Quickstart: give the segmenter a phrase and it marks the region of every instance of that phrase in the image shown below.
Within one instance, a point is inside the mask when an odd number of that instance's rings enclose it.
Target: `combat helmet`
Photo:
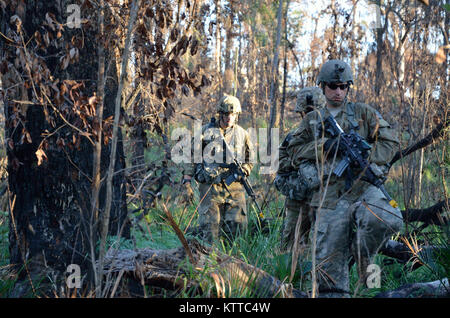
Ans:
[[[241,104],[239,100],[235,97],[231,95],[225,94],[221,99],[218,104],[217,108],[217,112],[230,113],[241,113]]]
[[[302,89],[297,93],[297,102],[294,111],[299,113],[303,112],[307,113],[315,108],[323,108],[326,104],[326,99],[322,91],[319,87],[306,87]]]
[[[317,79],[317,84],[326,83],[349,83],[353,84],[353,76],[352,71],[349,65],[345,62],[341,60],[327,60],[322,66]]]

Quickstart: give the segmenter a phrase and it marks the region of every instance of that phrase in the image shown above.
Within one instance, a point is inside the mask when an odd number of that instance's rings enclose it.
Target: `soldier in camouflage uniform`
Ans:
[[[279,148],[279,165],[276,177],[274,183],[277,189],[286,196],[285,203],[285,215],[281,237],[281,252],[291,252],[294,241],[297,221],[300,221],[299,236],[300,244],[306,244],[312,220],[309,203],[310,198],[308,195],[310,191],[319,185],[315,164],[306,160],[300,166],[297,170],[292,167],[290,157],[286,150],[288,144],[295,130],[289,132],[282,143]],[[294,111],[300,114],[302,118],[311,111],[317,108],[321,108],[325,106],[325,98],[320,87],[307,87],[300,90],[297,95],[297,103]],[[301,212],[301,220],[298,219]]]
[[[203,162],[186,166],[184,170],[183,184],[189,185],[193,176],[198,183],[201,201],[198,209],[199,217],[199,229],[204,239],[211,243],[223,235],[231,240],[247,227],[247,212],[245,190],[242,184],[236,181],[227,186],[225,180],[231,173],[229,166],[234,155],[241,162],[244,172],[248,177],[254,165],[250,162],[250,155],[253,150],[248,132],[237,124],[238,116],[241,112],[241,104],[235,96],[225,95],[218,104],[218,120],[203,126],[201,135],[202,145]],[[226,154],[224,145],[222,141],[222,136],[234,154]]]
[[[345,132],[355,131],[367,141],[372,147],[367,159],[379,176],[383,175],[383,166],[389,162],[398,148],[398,138],[390,126],[375,109],[365,104],[348,102],[347,97],[349,87],[353,82],[353,75],[348,64],[339,60],[328,60],[321,68],[318,78],[318,83],[322,88],[328,104],[323,110],[308,113],[291,139],[287,147],[293,167],[298,167],[305,159],[320,162],[323,186],[320,191],[315,191],[310,204],[315,208],[315,228],[317,232],[316,249],[317,278],[320,297],[349,297],[349,258],[353,254],[360,278],[364,284],[367,273],[367,267],[383,243],[393,234],[400,230],[403,224],[401,213],[395,206],[391,206],[386,198],[378,188],[358,178],[354,180],[350,189],[346,189],[346,173],[339,177],[330,173],[340,160],[339,149],[339,138],[333,139],[322,128],[322,120],[332,115]],[[352,168],[353,175],[357,176],[362,172]]]

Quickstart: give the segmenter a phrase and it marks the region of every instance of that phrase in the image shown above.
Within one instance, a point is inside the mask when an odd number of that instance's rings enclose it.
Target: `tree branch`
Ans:
[[[450,118],[446,118],[448,119],[444,122],[443,122],[438,125],[424,138],[413,145],[408,147],[403,150],[397,152],[389,164],[389,168],[396,162],[406,156],[417,150],[425,147],[433,143],[437,140],[444,137],[445,132],[446,128],[450,125]]]

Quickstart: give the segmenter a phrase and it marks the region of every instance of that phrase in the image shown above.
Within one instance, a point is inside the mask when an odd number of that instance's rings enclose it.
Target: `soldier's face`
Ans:
[[[348,84],[344,83],[334,83],[332,84],[326,84],[325,86],[324,93],[326,98],[329,105],[333,107],[337,107],[341,105],[343,102],[348,92]]]
[[[232,127],[235,123],[236,122],[237,114],[235,113],[222,113],[222,112],[218,115],[220,116],[219,119],[220,127],[224,129]]]

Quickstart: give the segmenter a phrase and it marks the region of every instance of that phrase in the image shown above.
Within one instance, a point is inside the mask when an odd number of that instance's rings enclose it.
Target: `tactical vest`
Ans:
[[[355,103],[349,101],[346,105],[347,120],[350,122],[350,133],[355,131],[359,129],[359,125],[355,118]],[[325,117],[326,108],[321,108],[320,111],[320,118],[324,119]],[[321,126],[320,124],[319,129],[316,129],[316,137],[321,137]]]

